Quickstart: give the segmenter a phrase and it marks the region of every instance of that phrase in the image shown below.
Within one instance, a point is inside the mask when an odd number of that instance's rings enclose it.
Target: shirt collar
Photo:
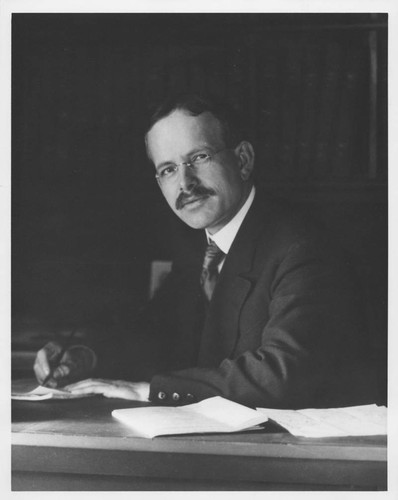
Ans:
[[[253,186],[247,199],[244,204],[235,216],[222,228],[216,233],[211,236],[206,229],[206,233],[208,244],[210,241],[210,239],[214,241],[219,248],[224,252],[222,253],[228,254],[229,250],[244,219],[247,213],[253,202],[255,194],[255,187]]]

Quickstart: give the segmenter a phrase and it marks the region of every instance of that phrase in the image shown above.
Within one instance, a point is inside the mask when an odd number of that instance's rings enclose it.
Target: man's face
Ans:
[[[222,136],[221,124],[211,113],[207,112],[195,117],[181,110],[175,110],[171,114],[155,123],[148,133],[147,138],[148,151],[158,173],[169,164],[171,165],[190,161],[199,154],[206,154],[212,157],[211,161],[199,167],[194,168],[180,164],[173,178],[160,182],[160,188],[172,210],[188,225],[197,229],[207,228],[212,235],[230,221],[244,203],[250,189],[244,164],[238,150],[227,149]]]

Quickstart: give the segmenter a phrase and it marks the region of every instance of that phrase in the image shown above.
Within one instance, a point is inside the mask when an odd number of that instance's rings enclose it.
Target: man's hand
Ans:
[[[54,388],[87,377],[93,370],[96,364],[96,354],[89,348],[82,345],[71,346],[66,350],[61,359],[58,358],[63,349],[62,345],[56,342],[48,342],[37,354],[34,366],[34,372],[39,383],[42,385],[47,378],[51,373],[51,378],[46,382],[46,386]]]
[[[131,382],[120,380],[92,379],[88,379],[69,385],[64,388],[74,394],[101,394],[106,397],[111,398],[119,398],[123,399],[147,402],[149,401],[150,384],[146,382]]]

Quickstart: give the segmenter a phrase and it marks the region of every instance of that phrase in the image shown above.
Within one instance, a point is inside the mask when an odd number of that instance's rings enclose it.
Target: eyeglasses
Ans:
[[[169,163],[164,165],[160,169],[155,175],[155,177],[160,185],[162,186],[175,181],[177,178],[177,173],[180,166],[184,165],[194,171],[204,166],[209,165],[214,157],[218,154],[231,148],[225,148],[215,152],[211,155],[204,153],[199,153],[194,155],[189,161],[185,162],[177,163]]]

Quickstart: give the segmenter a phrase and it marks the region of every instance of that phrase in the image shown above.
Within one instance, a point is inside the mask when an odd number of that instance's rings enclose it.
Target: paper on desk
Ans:
[[[31,391],[27,392],[12,392],[11,398],[15,400],[32,401],[38,401],[50,399],[75,399],[83,397],[92,396],[90,395],[86,395],[74,394],[68,391],[45,387],[40,385]]]
[[[383,435],[387,434],[387,410],[385,406],[372,405],[367,405],[341,408],[321,409],[287,410],[281,410],[261,408],[257,408],[257,410],[287,429],[290,433],[297,436],[318,438],[325,437],[358,436]]]
[[[197,403],[179,407],[153,407],[121,409],[112,411],[112,416],[118,419],[132,428],[137,435],[150,438],[160,435],[201,433],[223,433],[243,431],[266,421],[267,417],[254,410],[221,397],[216,396]]]

